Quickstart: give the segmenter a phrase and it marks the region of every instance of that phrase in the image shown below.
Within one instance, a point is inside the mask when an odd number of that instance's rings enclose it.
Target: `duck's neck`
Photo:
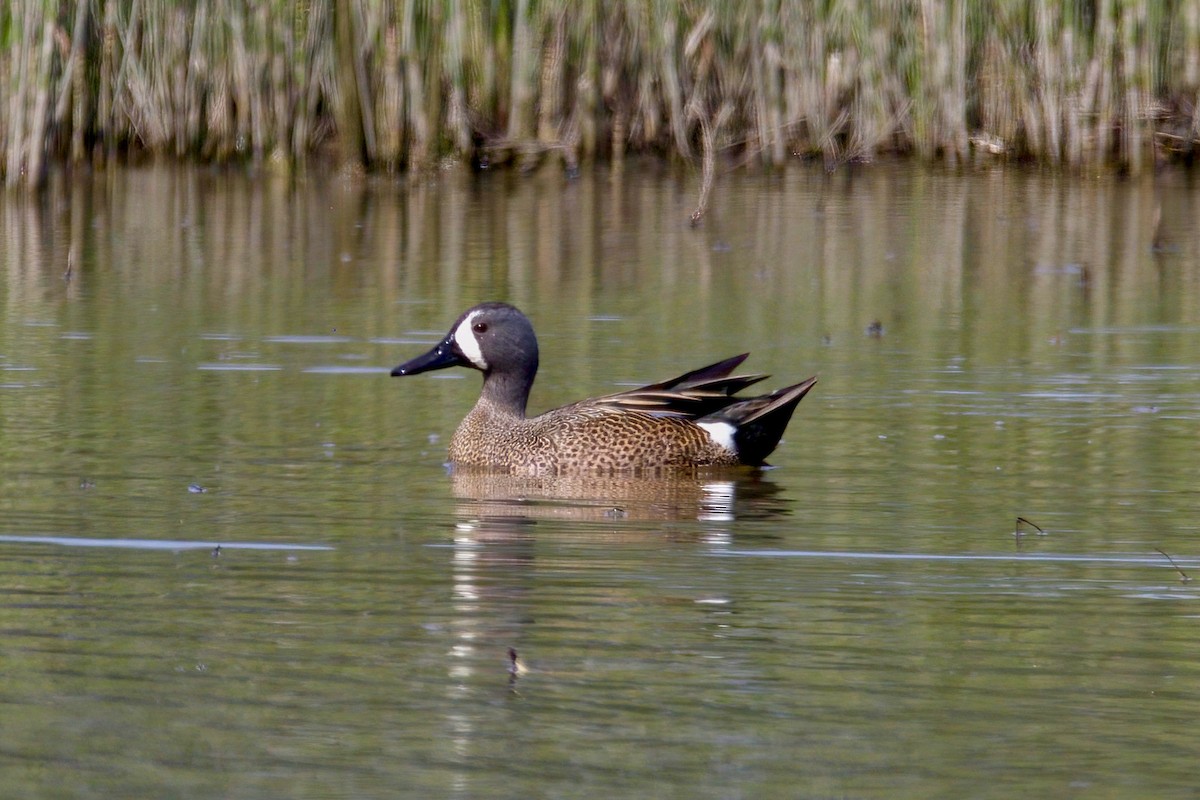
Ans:
[[[486,401],[496,412],[513,415],[519,418],[525,418],[528,398],[536,370],[536,364],[530,371],[490,371],[485,373],[481,401]]]

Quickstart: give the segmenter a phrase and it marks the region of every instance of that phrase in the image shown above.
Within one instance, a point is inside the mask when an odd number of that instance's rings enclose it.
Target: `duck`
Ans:
[[[484,380],[478,401],[458,426],[449,444],[448,463],[453,470],[478,470],[523,475],[552,475],[598,473],[653,473],[711,467],[762,467],[781,439],[796,407],[818,381],[816,376],[765,395],[735,398],[736,393],[769,377],[763,374],[731,375],[749,354],[741,354],[660,382],[569,404],[527,417],[527,402],[539,365],[539,348],[533,325],[524,312],[505,302],[484,302],[462,312],[443,339],[426,352],[391,369],[391,376],[404,377],[456,366],[481,371]]]

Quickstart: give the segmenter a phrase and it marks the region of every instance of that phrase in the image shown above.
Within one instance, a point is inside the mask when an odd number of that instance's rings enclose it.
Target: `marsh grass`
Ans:
[[[0,166],[7,184],[40,184],[49,159],[78,163],[162,155],[208,161],[245,160],[283,170],[301,169],[315,157],[385,171],[424,168],[444,157],[529,166],[646,152],[681,158],[775,165],[797,157],[823,158],[828,166],[898,152],[953,164],[996,158],[1028,159],[1072,169],[1108,167],[1136,172],[1163,158],[1192,159],[1200,148],[1200,0],[1019,0],[999,4],[968,0],[747,0],[743,2],[508,0],[339,0],[304,2],[226,0],[18,0],[0,6]]]

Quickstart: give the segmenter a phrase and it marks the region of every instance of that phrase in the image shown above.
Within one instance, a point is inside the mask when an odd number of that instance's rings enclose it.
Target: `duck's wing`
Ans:
[[[697,385],[725,378],[736,368],[748,358],[749,353],[744,353],[727,359],[683,374],[675,378],[641,387],[635,391],[671,390],[682,387]]]
[[[713,414],[738,401],[733,396],[739,391],[768,377],[764,374],[730,376],[731,372],[749,356],[748,352],[693,371],[668,380],[584,401],[588,406],[646,413],[656,416],[679,417],[692,419]]]

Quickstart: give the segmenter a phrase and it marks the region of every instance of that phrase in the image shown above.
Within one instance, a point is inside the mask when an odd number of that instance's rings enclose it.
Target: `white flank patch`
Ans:
[[[486,370],[488,366],[472,328],[473,321],[478,312],[469,315],[457,328],[454,335],[454,339],[462,353],[480,370]]]
[[[715,422],[698,422],[697,425],[705,430],[716,445],[724,448],[733,453],[738,453],[737,448],[734,438],[735,426],[730,423],[721,421]]]

